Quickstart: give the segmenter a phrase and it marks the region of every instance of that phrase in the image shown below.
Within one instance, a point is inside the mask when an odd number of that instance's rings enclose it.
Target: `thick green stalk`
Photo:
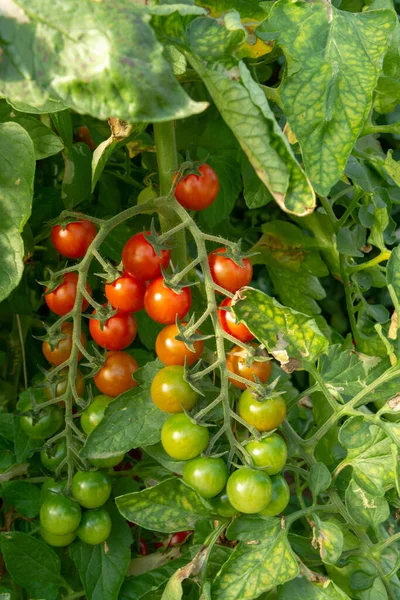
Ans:
[[[178,158],[176,145],[175,128],[173,120],[163,123],[155,123],[153,127],[156,146],[157,159],[159,174],[161,196],[167,196],[172,186],[174,176],[178,170]],[[183,269],[187,265],[186,238],[185,230],[183,229],[174,234],[171,240],[174,247],[171,252],[172,262],[177,270]],[[159,214],[160,226],[163,233],[168,231],[180,224],[180,220],[174,211],[172,211],[166,201]]]

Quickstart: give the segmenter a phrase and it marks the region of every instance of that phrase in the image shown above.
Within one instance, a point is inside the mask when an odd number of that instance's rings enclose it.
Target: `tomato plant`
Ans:
[[[13,600],[126,600],[130,598],[172,600],[280,600],[303,599],[392,600],[400,597],[399,461],[400,159],[400,70],[398,2],[349,0],[303,2],[223,0],[128,2],[62,0],[20,0],[3,3],[0,20],[1,53],[0,68],[0,499],[1,596]]]

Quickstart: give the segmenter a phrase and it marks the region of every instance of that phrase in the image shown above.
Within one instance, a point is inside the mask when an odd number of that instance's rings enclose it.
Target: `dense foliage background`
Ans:
[[[0,8],[0,388],[1,599],[178,600],[320,600],[380,600],[400,598],[399,512],[400,378],[398,320],[400,297],[399,207],[400,201],[400,26],[392,0],[279,1],[225,0],[198,2],[103,0],[6,0]],[[122,252],[130,237],[147,230],[156,253],[171,249],[171,266],[163,274],[169,286],[190,285],[192,304],[179,336],[190,347],[202,337],[205,345],[200,361],[184,369],[184,380],[198,401],[189,416],[211,435],[205,455],[220,458],[233,474],[249,469],[265,480],[265,469],[253,463],[249,443],[276,435],[276,425],[248,421],[240,407],[242,390],[229,380],[232,346],[237,342],[252,360],[255,349],[218,321],[218,306],[224,299],[208,267],[207,254],[223,245],[238,263],[247,255],[253,266],[252,282],[233,297],[232,314],[268,352],[272,372],[267,382],[254,379],[250,388],[264,407],[283,397],[287,415],[277,430],[289,449],[282,471],[291,493],[285,510],[246,514],[206,497],[181,477],[187,461],[174,459],[159,440],[168,415],[152,400],[151,383],[164,367],[155,343],[163,326],[143,310],[134,313],[138,334],[125,352],[141,367],[134,376],[139,385],[116,396],[89,437],[81,417],[99,393],[93,379],[105,363],[106,353],[89,335],[89,317],[94,307],[104,322],[115,313],[105,304],[104,284],[118,278]],[[111,533],[99,544],[78,531],[58,547],[45,531],[43,506],[49,497],[69,502],[76,472],[105,473],[113,488],[105,510],[111,518]],[[214,202],[202,211],[187,211],[174,199],[176,185],[206,162],[217,174],[220,189]],[[82,260],[68,259],[54,248],[50,232],[58,222],[64,227],[80,218],[92,220],[98,232]],[[80,275],[71,307],[58,320],[46,297],[72,272]],[[71,347],[65,365],[52,367],[42,353],[43,341],[52,351],[62,338],[61,324],[71,320]],[[26,432],[45,412],[61,422],[39,438]],[[81,331],[89,338],[86,349],[79,343]],[[82,298],[93,304],[83,313]]]

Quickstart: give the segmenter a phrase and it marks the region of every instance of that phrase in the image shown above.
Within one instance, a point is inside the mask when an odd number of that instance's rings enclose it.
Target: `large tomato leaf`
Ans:
[[[278,596],[279,600],[350,600],[349,596],[331,581],[321,582],[322,583],[308,581],[307,579],[302,578],[294,580],[283,585]]]
[[[256,338],[264,344],[271,355],[278,360],[285,369],[301,368],[305,363],[312,363],[322,354],[326,353],[328,348],[328,340],[321,332],[314,319],[304,314],[282,305],[273,298],[260,291],[245,286],[236,297],[233,304],[233,311],[239,321],[243,321]]]
[[[397,20],[394,10],[382,9],[354,13],[342,11],[321,1],[313,3],[293,2],[289,0],[279,0],[272,9],[269,18],[257,29],[257,33],[265,40],[276,37],[285,54],[287,62],[287,71],[281,86],[283,108],[291,127],[301,146],[307,172],[316,191],[322,195],[326,195],[342,174],[351,151],[364,125],[365,120],[371,108],[372,96],[380,71],[381,62]]]
[[[188,58],[203,80],[223,118],[232,130],[255,170],[258,176],[284,211],[301,216],[311,213],[315,207],[315,194],[304,172],[295,157],[289,143],[275,119],[264,94],[258,85],[252,78],[245,64],[241,61],[235,78],[228,76],[225,72],[208,68],[193,54]]]
[[[281,527],[281,522],[277,519],[262,521],[258,518],[258,532],[254,534],[254,539],[240,542],[228,560],[222,567],[215,580],[212,587],[212,600],[251,600],[257,598],[263,593],[298,576],[299,569],[296,559],[287,538],[287,531]]]
[[[24,265],[24,246],[21,233],[26,222],[30,215],[33,192],[33,187],[35,168],[35,155],[33,142],[26,130],[17,123],[8,122],[0,124],[0,158],[2,166],[0,176],[0,207],[1,211],[0,232],[0,254],[1,258],[0,271],[0,301],[6,298],[18,284],[22,276]]]
[[[384,521],[389,517],[390,511],[389,505],[385,498],[374,495],[365,490],[355,481],[351,480],[347,488],[345,496],[346,507],[351,517],[360,525],[366,527],[375,526]]]
[[[149,16],[144,8],[134,3],[127,4],[121,0],[115,1],[91,2],[87,0],[70,0],[67,4],[61,0],[19,0],[18,4],[25,10],[30,22],[24,14],[18,16],[20,22],[5,18],[4,34],[9,42],[3,64],[1,92],[13,100],[41,106],[50,96],[55,96],[81,114],[89,114],[103,120],[111,116],[130,121],[163,121],[185,117],[204,110],[207,106],[207,102],[194,102],[177,82],[163,53],[163,49],[149,24]]]
[[[213,514],[208,505],[196,492],[182,483],[180,479],[170,478],[154,486],[141,491],[132,493],[116,498],[116,503],[119,511],[125,518],[147,529],[160,532],[171,533],[184,530],[193,529],[197,521],[212,518]]]

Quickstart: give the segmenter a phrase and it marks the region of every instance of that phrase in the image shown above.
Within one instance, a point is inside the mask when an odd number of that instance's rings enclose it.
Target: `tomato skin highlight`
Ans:
[[[164,285],[164,277],[159,277],[150,283],[146,291],[144,302],[145,309],[148,315],[156,322],[166,325],[175,323],[177,319],[181,320],[186,315],[190,308],[191,304],[191,293],[189,287],[182,288],[181,292],[177,293]]]
[[[213,280],[217,285],[234,294],[242,287],[248,285],[251,281],[253,273],[252,265],[247,257],[242,260],[242,265],[237,264],[231,259],[224,255],[226,251],[226,247],[222,247],[215,250],[208,255],[208,262]]]
[[[112,402],[113,398],[109,396],[104,395],[100,395],[95,397],[90,405],[83,412],[80,419],[82,429],[88,436],[96,428],[103,418],[105,410],[109,403]]]
[[[201,175],[189,174],[178,183],[175,189],[175,196],[179,203],[185,208],[189,210],[203,210],[212,204],[215,200],[219,191],[219,182],[217,174],[208,164],[204,163],[198,169]]]
[[[187,539],[190,535],[192,535],[193,531],[189,530],[185,530],[185,531],[176,532],[175,535],[174,533],[168,543],[168,548],[183,544]]]
[[[126,313],[136,312],[144,308],[144,297],[146,289],[146,285],[144,281],[135,278],[127,273],[124,273],[123,275],[111,283],[106,283],[105,288],[105,294],[107,299],[114,308],[117,308]]]
[[[138,383],[133,379],[132,375],[139,367],[135,359],[125,352],[116,352],[110,351],[103,366],[100,370],[94,377],[94,382],[101,393],[114,398],[138,385]]]
[[[204,340],[195,341],[193,345],[196,352],[193,352],[187,348],[184,342],[176,340],[175,337],[180,333],[175,323],[163,328],[161,332],[158,334],[155,347],[158,358],[167,366],[174,365],[185,365],[185,359],[188,367],[192,366],[200,357],[204,348]],[[187,325],[187,322],[182,322],[183,326]]]
[[[45,468],[51,471],[55,472],[61,463],[67,456],[67,449],[65,437],[58,441],[53,448],[43,448],[40,453],[41,462]],[[63,470],[67,468],[66,463]]]
[[[59,316],[63,316],[69,313],[73,309],[75,301],[77,288],[78,276],[79,275],[75,272],[64,273],[62,283],[54,290],[48,294],[48,288],[46,288],[46,292],[44,297],[47,305],[50,310]],[[82,299],[82,311],[86,310],[89,304],[86,299]],[[91,289],[88,283],[86,283],[86,290],[91,296]]]
[[[97,231],[95,226],[91,221],[85,220],[78,220],[80,221],[69,223],[63,230],[60,225],[56,225],[52,228],[51,237],[53,245],[59,253],[68,258],[74,259],[84,257],[91,243],[97,235]]]
[[[239,346],[235,346],[228,352],[226,364],[229,371],[244,378],[249,380],[249,383],[255,382],[254,374],[255,374],[262,384],[267,382],[271,374],[271,362],[266,362],[254,360],[250,366],[247,366],[246,361],[247,352]],[[244,390],[246,389],[246,384],[236,380],[230,377],[229,380],[237,388]],[[269,356],[264,348],[259,354],[264,357]],[[253,348],[257,346],[255,343],[252,343]]]
[[[104,542],[110,535],[112,527],[111,519],[108,512],[103,508],[99,508],[84,512],[77,532],[78,537],[84,542],[90,545],[96,545]]]
[[[271,478],[272,486],[272,494],[271,499],[267,506],[258,513],[263,516],[268,516],[272,517],[280,514],[284,511],[288,504],[290,500],[290,489],[286,481],[283,476],[279,475]]]
[[[267,505],[271,498],[272,494],[272,486],[271,481],[267,474],[247,467],[243,467],[233,472],[230,476],[227,483],[227,494],[230,504],[240,512],[247,514],[252,514],[260,512]]]
[[[183,472],[183,480],[197,491],[203,498],[212,498],[218,495],[225,487],[226,482],[228,478],[228,469],[226,464],[222,458],[204,457],[198,457],[185,464]]]
[[[61,339],[58,343],[56,347],[52,350],[48,341],[44,341],[42,345],[42,350],[45,357],[51,364],[58,366],[67,360],[70,356],[72,348],[72,343],[73,323],[69,322],[64,322],[61,326],[61,331],[66,337]],[[87,342],[85,334],[81,331],[80,338],[80,342],[85,349]],[[83,357],[80,351],[78,355],[78,361]]]
[[[89,319],[89,330],[93,339],[99,346],[108,350],[112,350],[116,351],[121,350],[131,345],[135,338],[137,333],[137,325],[135,317],[131,314],[119,311],[115,315],[109,318],[104,324],[102,330],[100,320],[94,319]],[[93,310],[93,315],[97,312]]]
[[[278,396],[259,402],[254,396],[248,388],[242,394],[239,400],[238,409],[239,415],[248,423],[254,427],[259,431],[270,431],[276,428],[282,423],[286,416],[286,403],[282,396]]]
[[[190,411],[195,405],[198,399],[198,395],[184,379],[184,367],[177,365],[172,365],[163,368],[156,374],[152,382],[150,392],[152,400],[157,407],[166,412],[171,413],[180,413],[185,409]]]
[[[40,509],[40,521],[42,526],[48,531],[53,534],[60,535],[65,535],[73,532],[78,528],[81,518],[81,509],[79,504],[68,497],[55,494],[51,496],[47,496]]]
[[[161,433],[161,442],[164,449],[171,457],[177,460],[188,460],[194,458],[200,454],[206,449],[209,439],[209,433],[206,428],[194,423],[183,413],[178,413],[170,416],[164,424]]]
[[[284,466],[287,459],[287,445],[281,436],[275,433],[273,433],[268,437],[260,441],[251,441],[246,445],[246,449],[253,459],[255,466],[264,467],[263,471],[270,475],[276,475]]]
[[[64,411],[59,406],[51,405],[44,408],[38,413],[37,417],[34,421],[31,415],[22,415],[20,418],[20,425],[25,434],[34,439],[41,439],[43,440],[51,437],[60,429],[64,421]]]
[[[223,310],[221,307],[230,307],[232,302],[231,298],[226,298],[220,305],[218,312],[218,319],[223,330],[237,339],[245,343],[250,341],[255,338],[244,323],[238,323],[236,318],[232,311]]]
[[[144,233],[137,233],[128,240],[123,249],[122,254],[122,261],[124,269],[128,274],[137,279],[143,281],[152,280],[162,275],[161,267],[165,270],[169,264],[170,256],[170,250],[161,250],[161,256],[158,256],[152,246],[147,240]],[[147,231],[146,234],[150,235],[151,232]]]
[[[73,496],[83,508],[93,509],[102,506],[108,499],[111,493],[111,482],[108,476],[104,473],[100,471],[82,471],[75,473],[72,482],[71,491]]]
[[[51,532],[46,529],[40,524],[40,532],[41,536],[46,543],[52,546],[57,547],[64,547],[69,545],[73,542],[76,537],[76,531],[71,532],[63,535],[58,535]]]

